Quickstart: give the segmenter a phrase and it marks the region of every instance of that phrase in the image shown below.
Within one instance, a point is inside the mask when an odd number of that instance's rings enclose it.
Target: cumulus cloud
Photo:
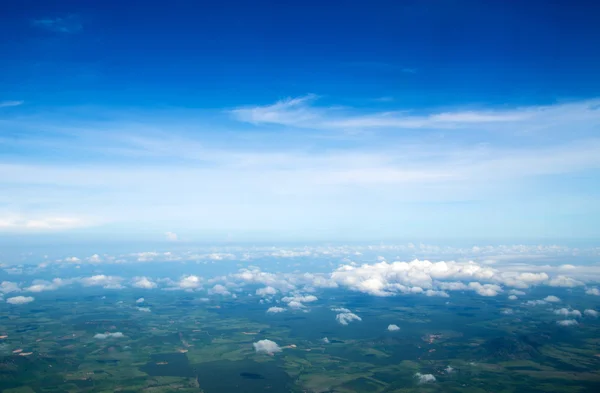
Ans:
[[[25,288],[26,291],[33,292],[40,292],[47,291],[56,290],[61,287],[72,283],[75,280],[69,279],[56,278],[51,281],[39,280],[34,280],[31,286]]]
[[[482,296],[497,296],[502,290],[500,286],[493,284],[481,284],[477,282],[469,282],[469,288],[473,290],[478,294]]]
[[[87,277],[80,279],[81,284],[85,286],[101,286],[107,289],[120,289],[124,287],[121,284],[122,278],[116,276],[98,275],[94,275],[96,276]]]
[[[426,296],[433,297],[435,296],[440,297],[449,297],[449,294],[444,291],[440,291],[434,290],[429,289],[424,292]]]
[[[514,311],[511,309],[504,309],[500,312],[505,315],[510,315],[514,314]]]
[[[317,301],[318,299],[316,296],[312,295],[293,295],[295,296],[291,296],[283,297],[281,300],[284,302],[289,303],[293,301],[304,303],[308,303]]]
[[[582,286],[585,284],[582,282],[574,279],[563,275],[561,275],[549,280],[547,283],[547,285],[555,287],[561,287],[570,288],[578,286]]]
[[[88,261],[91,263],[99,263],[103,260],[102,259],[99,254],[93,254],[93,255],[87,258],[87,262]]]
[[[64,259],[64,262],[73,263],[77,263],[81,262],[81,259],[78,258],[73,256],[74,257],[68,257]]]
[[[330,340],[326,337],[322,338],[321,341],[325,344],[329,344],[330,342]]]
[[[300,309],[305,308],[304,302],[310,303],[318,300],[317,296],[311,295],[303,295],[295,294],[297,295],[283,297],[281,302],[287,303],[287,306],[292,309]]]
[[[136,301],[137,304],[142,303],[146,300],[142,297],[140,299],[139,297]]]
[[[512,300],[516,300],[519,298],[515,295],[511,295],[507,297],[509,298],[507,299]]]
[[[277,352],[281,352],[282,350],[280,346],[275,342],[267,339],[263,339],[252,344],[254,348],[257,353],[262,353],[273,354]]]
[[[585,293],[589,295],[600,296],[600,289],[596,287],[594,287],[586,289]]]
[[[178,287],[182,289],[194,289],[200,287],[202,279],[199,277],[195,275],[188,275],[190,276],[185,276],[181,278],[177,284]]]
[[[268,287],[261,288],[256,290],[256,295],[264,297],[268,296],[272,296],[276,294],[277,294],[277,290],[274,288],[270,286],[266,286]]]
[[[143,312],[151,312],[151,309],[148,307],[137,307],[137,310]]]
[[[157,284],[150,279],[144,276],[139,276],[141,277],[134,277],[132,280],[132,286],[136,288],[147,289],[152,289],[157,287]]]
[[[445,372],[448,374],[449,374],[453,373],[455,371],[454,368],[449,365],[445,368]]]
[[[415,374],[415,378],[417,378],[419,384],[430,383],[435,382],[436,380],[435,376],[431,374],[422,374],[418,372]]]
[[[15,305],[19,305],[29,303],[35,300],[33,297],[23,296],[15,296],[17,297],[13,297],[6,299],[7,303]]]
[[[399,331],[400,329],[400,327],[394,324],[390,324],[387,328],[388,331]]]
[[[355,314],[350,312],[344,312],[336,315],[336,319],[340,324],[344,325],[348,325],[350,322],[355,321],[362,321],[362,318]]]
[[[95,339],[104,340],[104,339],[113,338],[121,338],[125,337],[123,333],[119,332],[109,332],[105,333],[99,333],[95,335],[94,336]]]
[[[442,290],[448,290],[453,291],[466,290],[470,288],[464,283],[460,282],[437,282],[437,287]]]
[[[460,262],[450,261],[432,262],[425,260],[414,260],[410,262],[381,262],[373,264],[365,264],[357,267],[350,264],[341,266],[331,274],[331,279],[339,285],[357,291],[377,296],[389,296],[397,294],[405,294],[422,293],[430,295],[434,293],[427,290],[472,290],[483,296],[495,296],[502,291],[501,284],[514,287],[525,288],[545,282],[549,276],[545,273],[538,273],[501,271],[472,262]],[[468,285],[461,281],[469,281]]]
[[[18,284],[13,282],[7,281],[3,281],[0,285],[0,292],[5,294],[13,292],[17,292],[21,291],[21,290]]]
[[[555,310],[554,311],[555,314],[567,317],[574,317],[579,318],[583,315],[582,314],[579,310],[571,310],[566,308],[563,308]]]
[[[226,296],[231,294],[229,290],[224,286],[220,284],[215,284],[210,290],[209,288],[209,293],[212,294],[214,294]]]
[[[587,309],[585,310],[584,311],[584,315],[588,317],[590,317],[597,318],[599,314],[596,310],[591,309]]]
[[[544,301],[554,303],[561,302],[561,299],[555,296],[551,295],[549,295],[543,299]]]
[[[578,321],[572,319],[568,319],[566,320],[556,321],[557,325],[565,327],[579,325]]]
[[[275,307],[270,307],[267,311],[267,313],[278,313],[285,312],[286,310],[285,308],[279,307],[273,306]]]

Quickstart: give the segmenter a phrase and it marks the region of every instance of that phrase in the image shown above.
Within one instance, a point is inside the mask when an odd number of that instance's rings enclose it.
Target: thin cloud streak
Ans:
[[[20,100],[11,100],[7,101],[0,101],[0,108],[11,107],[19,106],[24,104],[24,101]]]
[[[351,110],[343,110],[339,108],[312,105],[318,99],[314,94],[302,97],[285,99],[269,105],[239,108],[232,110],[231,114],[238,120],[254,124],[275,124],[305,128],[329,129],[376,128],[419,129],[455,129],[495,125],[505,123],[513,127],[528,128],[543,126],[549,126],[556,122],[563,124],[573,121],[580,123],[584,121],[593,121],[596,125],[600,123],[600,112],[597,107],[600,99],[556,105],[523,107],[507,110],[494,110],[441,112],[424,115],[413,115],[409,111],[377,112],[370,114],[361,114]]]

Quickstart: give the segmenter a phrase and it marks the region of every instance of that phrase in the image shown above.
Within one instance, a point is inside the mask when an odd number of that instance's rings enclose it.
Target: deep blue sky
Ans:
[[[220,106],[271,102],[274,97],[296,96],[315,91],[340,98],[362,95],[391,95],[412,106],[480,102],[502,104],[509,102],[538,103],[566,97],[594,96],[600,87],[597,71],[600,67],[600,31],[597,18],[600,13],[600,4],[592,1],[308,1],[232,1],[212,2],[190,1],[33,1],[4,1],[0,18],[1,83],[4,91],[11,91],[26,100],[52,100],[71,104],[75,102],[139,105],[142,93],[148,104]],[[32,19],[73,18],[66,26],[81,31],[60,35],[50,29],[32,29]]]
[[[80,231],[121,238],[162,236],[169,231],[191,239],[208,234],[223,238],[359,240],[402,237],[573,238],[599,236],[600,97],[600,3],[589,1],[269,1],[210,2],[191,1],[3,1],[0,8],[0,230],[13,233]]]

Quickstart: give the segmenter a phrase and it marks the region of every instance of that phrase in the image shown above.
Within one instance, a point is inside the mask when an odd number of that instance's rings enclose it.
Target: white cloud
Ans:
[[[87,286],[101,286],[107,289],[120,289],[124,287],[121,284],[123,278],[115,276],[99,275],[89,277],[81,278],[80,281],[82,285]]]
[[[143,312],[149,312],[147,313],[151,312],[151,309],[148,307],[137,307],[137,310]]]
[[[437,285],[438,288],[442,290],[448,290],[453,291],[466,290],[470,288],[464,283],[460,282],[459,282],[439,282]]]
[[[141,303],[145,302],[145,300],[142,296],[140,299],[139,297],[136,301],[136,303],[140,304]]]
[[[554,311],[555,314],[567,317],[574,317],[579,318],[583,315],[582,314],[579,310],[571,310],[566,308],[563,308],[555,310]]]
[[[3,281],[0,285],[0,292],[3,293],[19,292],[21,290],[18,284],[13,282],[7,281]]]
[[[81,262],[81,259],[78,258],[73,256],[74,257],[68,257],[64,259],[65,262],[72,263],[77,263]]]
[[[447,293],[444,291],[438,291],[429,289],[424,292],[426,296],[433,297],[435,296],[440,297],[449,297],[448,293]]]
[[[285,99],[270,105],[241,108],[235,109],[231,113],[239,120],[255,124],[267,123],[308,128],[321,128],[344,129],[358,128],[362,129],[373,128],[426,128],[430,127],[447,128],[453,128],[485,123],[510,122],[511,123],[526,120],[531,114],[523,111],[451,112],[432,114],[428,116],[412,116],[405,113],[383,112],[370,115],[355,115],[337,111],[331,108],[311,106],[318,96],[312,95],[302,97]]]
[[[344,312],[336,315],[336,319],[340,324],[344,325],[348,325],[350,322],[355,321],[362,321],[362,318],[355,314],[350,312]]]
[[[190,276],[185,276],[181,278],[179,282],[177,284],[178,287],[182,289],[194,289],[200,287],[201,285],[202,278],[198,276],[194,275],[188,275]]]
[[[510,315],[514,314],[514,311],[511,309],[504,309],[500,312],[505,315]]]
[[[67,279],[55,278],[51,282],[43,280],[34,280],[31,286],[25,288],[26,291],[33,292],[39,292],[56,290],[61,287],[70,284],[75,280],[71,279]]]
[[[526,292],[514,289],[512,289],[507,292],[511,295],[522,296],[526,295]]]
[[[17,100],[13,100],[11,101],[0,101],[0,108],[11,107],[19,106],[23,104],[24,102],[25,101]]]
[[[276,294],[277,294],[277,290],[275,288],[268,286],[267,287],[261,288],[256,290],[255,294],[259,296],[265,297],[268,296],[272,296]]]
[[[437,293],[431,291],[458,290],[470,289],[482,296],[495,296],[503,292],[502,285],[524,288],[542,283],[549,278],[546,273],[519,272],[507,270],[503,271],[473,262],[462,262],[448,261],[432,262],[425,260],[414,260],[410,262],[382,262],[357,266],[351,264],[343,265],[331,274],[331,279],[340,286],[377,296],[389,296],[397,294],[408,294],[423,293],[430,296]],[[468,285],[463,282],[445,280],[453,280],[470,281]],[[445,296],[441,291],[438,295]]]
[[[287,304],[290,309],[297,309],[295,310],[301,309],[306,307],[304,304],[298,301],[291,301]]]
[[[591,295],[600,296],[600,289],[596,287],[594,287],[586,289],[585,293],[589,295]]]
[[[99,333],[95,335],[94,334],[94,338],[102,340],[110,338],[121,338],[125,337],[123,333],[119,332],[108,332],[106,333]]]
[[[318,115],[307,107],[308,103],[316,98],[315,94],[297,98],[290,98],[279,101],[272,105],[241,108],[235,109],[231,113],[241,121],[257,124],[264,123],[270,123],[294,126],[318,120]]]
[[[543,299],[544,301],[554,303],[561,302],[561,299],[553,295],[549,295]]]
[[[599,314],[596,310],[591,309],[587,309],[583,311],[585,316],[597,318]]]
[[[419,384],[430,383],[435,382],[436,380],[435,376],[431,374],[422,374],[417,372],[415,375],[415,378],[417,378]]]
[[[557,325],[566,327],[571,326],[575,326],[580,324],[575,320],[571,319],[567,319],[567,320],[556,321]]]
[[[137,261],[142,262],[146,262],[154,260],[157,257],[161,255],[157,252],[153,252],[151,251],[149,252],[140,252],[135,254],[133,254],[137,256]]]
[[[277,352],[281,352],[282,350],[276,342],[266,339],[253,343],[254,350],[258,353],[262,353],[273,354]]]
[[[212,294],[216,294],[226,296],[231,294],[229,290],[224,286],[220,284],[215,284],[210,290],[209,288],[209,293]]]
[[[98,263],[102,262],[102,259],[99,254],[95,254],[87,258],[87,262],[88,261],[92,263]]]
[[[388,331],[399,331],[400,329],[400,327],[394,324],[390,324],[387,328]]]
[[[509,298],[507,299],[512,300],[516,300],[519,298],[515,295],[511,295],[507,297]]]
[[[448,374],[449,374],[453,373],[455,371],[454,368],[449,365],[445,368],[445,372]]]
[[[317,301],[318,299],[316,296],[312,295],[293,295],[295,296],[291,296],[283,297],[281,300],[286,303],[295,302],[297,302],[308,303]]]
[[[560,275],[550,280],[546,283],[550,286],[557,287],[565,287],[570,288],[578,286],[582,286],[585,284],[582,282],[574,279],[563,275]]]
[[[502,290],[500,286],[493,284],[483,284],[483,285],[477,282],[470,282],[469,287],[477,293],[482,296],[497,296]]]
[[[330,342],[330,340],[326,337],[322,338],[321,341],[325,344],[329,344]]]
[[[19,305],[29,303],[35,300],[33,297],[19,296],[15,296],[17,297],[13,297],[6,299],[7,303],[15,305]]]
[[[150,279],[144,276],[140,276],[142,277],[134,277],[132,280],[132,286],[136,288],[147,289],[152,289],[157,287],[157,284]]]
[[[170,232],[166,232],[165,235],[167,240],[173,242],[178,241],[178,235],[176,233]]]
[[[278,313],[285,312],[286,310],[285,308],[279,307],[273,306],[275,307],[270,307],[267,311],[267,313]]]

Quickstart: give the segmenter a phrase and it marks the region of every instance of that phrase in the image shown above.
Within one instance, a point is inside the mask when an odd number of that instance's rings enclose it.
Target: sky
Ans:
[[[3,1],[0,14],[0,234],[7,242],[104,240],[135,241],[376,241],[405,239],[592,240],[600,237],[600,50],[599,3],[590,1],[406,1],[198,2],[173,0],[168,2],[42,1]]]

